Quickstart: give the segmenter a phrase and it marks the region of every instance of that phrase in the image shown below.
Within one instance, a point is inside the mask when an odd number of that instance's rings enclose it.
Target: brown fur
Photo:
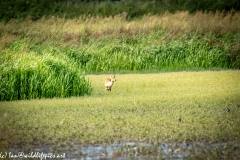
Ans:
[[[110,76],[110,78],[106,78],[105,83],[105,90],[107,91],[111,91],[111,88],[115,81],[116,81],[115,74],[114,76]]]

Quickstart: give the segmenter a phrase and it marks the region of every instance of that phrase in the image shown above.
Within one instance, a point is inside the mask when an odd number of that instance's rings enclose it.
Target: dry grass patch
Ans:
[[[86,36],[86,32],[91,38],[97,38],[123,36],[132,36],[142,34],[146,34],[150,33],[154,29],[163,29],[175,35],[175,36],[190,32],[194,32],[198,31],[207,33],[212,32],[224,34],[229,33],[234,33],[239,32],[240,21],[238,20],[239,14],[238,12],[233,15],[231,14],[224,15],[226,14],[220,12],[212,13],[207,13],[197,12],[194,14],[190,14],[187,12],[178,12],[174,14],[166,13],[160,16],[150,15],[145,15],[141,20],[129,21],[126,20],[126,14],[120,14],[113,17],[99,18],[101,17],[80,17],[77,19],[67,20],[63,18],[53,17],[47,19],[45,18],[35,21],[33,21],[29,18],[22,22],[20,22],[17,20],[12,20],[6,24],[0,23],[0,30],[1,30],[7,33],[7,35],[23,35],[35,38],[37,37],[46,41],[47,41],[48,37],[55,37],[56,40],[61,43],[66,43],[66,35],[68,38],[71,34],[70,42],[76,45],[81,41],[77,40],[82,37]],[[4,36],[2,36],[0,40],[4,42]],[[173,35],[170,34],[171,39]]]

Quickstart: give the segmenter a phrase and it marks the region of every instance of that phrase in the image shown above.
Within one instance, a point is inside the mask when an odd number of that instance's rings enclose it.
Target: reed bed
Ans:
[[[233,68],[237,62],[232,63],[229,61],[225,51],[217,46],[210,46],[203,44],[199,43],[193,39],[191,42],[185,42],[176,44],[172,43],[168,44],[164,44],[160,46],[140,46],[137,44],[133,46],[125,44],[127,43],[123,41],[123,44],[109,44],[101,47],[97,46],[90,50],[86,49],[70,49],[65,53],[76,60],[78,64],[88,72],[92,73],[96,72],[113,71],[111,72],[128,71],[155,70],[159,71],[172,70],[184,70],[196,68],[200,69],[223,68]]]
[[[83,16],[73,19],[66,19],[57,17],[43,18],[33,22],[31,18],[24,20],[12,20],[5,24],[0,22],[0,29],[1,33],[0,40],[1,81],[0,96],[0,100],[28,99],[47,97],[63,97],[83,95],[91,93],[90,83],[84,77],[84,73],[122,72],[129,71],[139,72],[146,71],[150,72],[155,71],[168,71],[214,69],[240,69],[240,47],[239,43],[240,35],[240,28],[239,13],[225,15],[221,12],[209,13],[196,12],[194,15],[187,12],[178,12],[174,14],[166,13],[160,16],[152,15],[145,15],[140,19],[130,21],[126,19],[126,13],[119,14],[111,17],[101,18],[103,17]]]
[[[53,16],[49,18],[43,18],[36,21],[32,21],[30,17],[23,21],[19,20],[12,20],[6,24],[1,22],[0,25],[0,29],[8,34],[12,35],[34,35],[40,37],[52,37],[61,34],[60,38],[66,34],[75,35],[80,35],[88,33],[94,37],[103,37],[111,35],[112,37],[116,37],[120,34],[124,34],[130,36],[134,34],[147,33],[152,32],[152,30],[158,28],[167,30],[178,35],[177,32],[181,35],[191,31],[194,32],[199,31],[206,34],[210,32],[225,34],[226,33],[234,33],[239,32],[240,28],[239,20],[240,12],[226,14],[222,12],[208,13],[197,12],[193,14],[188,13],[190,12],[184,11],[186,12],[177,12],[173,14],[167,12],[164,14],[159,16],[155,15],[146,15],[138,20],[134,20],[130,21],[126,20],[127,13],[124,13],[109,17],[101,18],[103,17],[81,16],[78,18],[70,19],[66,19]]]
[[[68,59],[63,56],[59,57],[54,56],[55,52],[54,49],[46,54],[43,51],[42,55],[36,53],[28,50],[24,42],[20,43],[17,43],[13,43],[10,50],[6,50],[2,52],[0,59],[1,64],[0,69],[0,76],[1,80],[0,89],[0,100],[17,100],[39,98],[45,98],[60,97],[62,98],[72,96],[79,96],[91,93],[91,87],[90,82],[85,79],[84,72],[74,63]]]

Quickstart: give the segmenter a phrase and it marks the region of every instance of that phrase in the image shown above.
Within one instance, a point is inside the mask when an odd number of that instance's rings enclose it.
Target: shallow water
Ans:
[[[19,155],[20,152],[29,158],[37,157],[40,159],[46,159],[44,158],[50,159],[56,159],[60,158],[65,160],[76,159],[118,159],[118,160],[131,158],[144,159],[177,159],[179,160],[200,155],[215,153],[215,154],[226,155],[231,159],[240,159],[240,144],[229,142],[206,143],[200,142],[193,142],[171,143],[163,142],[159,144],[155,145],[150,143],[138,142],[122,142],[114,144],[110,144],[102,145],[104,144],[88,145],[83,145],[72,142],[65,146],[53,145],[49,145],[34,147],[14,146],[9,149],[9,156],[15,156],[14,159],[23,159]],[[47,157],[51,155],[53,157]]]

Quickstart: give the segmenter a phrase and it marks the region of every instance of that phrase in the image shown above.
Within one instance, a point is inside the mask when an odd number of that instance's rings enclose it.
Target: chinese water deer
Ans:
[[[115,74],[114,76],[110,76],[110,78],[106,78],[105,83],[105,90],[107,91],[111,91],[111,88],[115,81],[116,81]]]

